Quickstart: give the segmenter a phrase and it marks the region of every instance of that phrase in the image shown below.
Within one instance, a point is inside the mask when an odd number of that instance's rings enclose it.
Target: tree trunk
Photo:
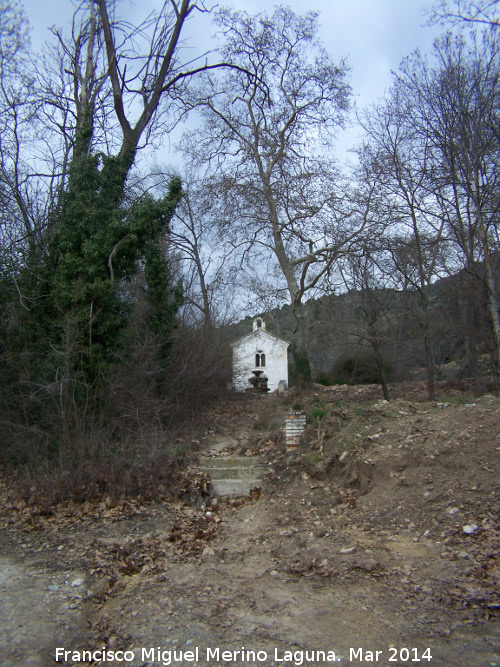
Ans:
[[[259,169],[269,213],[269,217],[272,225],[273,241],[273,249],[287,283],[287,287],[291,298],[291,306],[294,319],[294,328],[295,340],[293,346],[293,354],[295,365],[296,381],[302,385],[309,385],[313,382],[307,349],[307,337],[305,317],[302,301],[303,292],[299,287],[295,274],[293,263],[286,251],[283,239],[281,226],[279,220],[276,203],[269,177],[264,171],[259,162]]]
[[[393,368],[398,373],[394,379],[399,380],[405,379],[406,371],[404,375],[399,375],[402,366],[405,370],[408,366],[407,358],[405,360],[403,350],[405,349],[404,342],[406,335],[408,323],[408,312],[406,306],[398,323],[396,336],[394,337],[392,361]]]
[[[380,376],[380,381],[383,393],[384,399],[389,402],[391,400],[390,395],[388,388],[387,376],[385,370],[382,357],[380,351],[378,343],[372,341],[372,346],[377,366]]]
[[[424,315],[424,320],[422,328],[423,339],[426,362],[427,383],[428,395],[429,401],[436,401],[435,389],[434,366],[431,342],[428,329],[427,312],[427,306]]]
[[[494,387],[495,395],[499,395],[499,379],[498,360],[496,350],[490,353],[492,372]]]
[[[307,348],[307,331],[304,311],[302,305],[298,304],[295,308],[291,307],[295,320],[295,326],[294,328],[295,340],[293,344],[293,356],[295,364],[296,381],[300,385],[310,386],[312,382],[312,377]]]
[[[492,325],[494,337],[495,351],[494,358],[498,360],[500,357],[500,320],[497,294],[494,275],[491,262],[484,224],[481,218],[480,227],[480,233],[483,249],[486,282],[488,293],[488,304],[492,321]]]
[[[475,393],[478,397],[482,392],[482,384],[479,372],[479,365],[475,326],[474,299],[474,278],[468,275],[464,286],[463,315],[466,360],[464,369],[466,377],[474,378],[475,388]]]

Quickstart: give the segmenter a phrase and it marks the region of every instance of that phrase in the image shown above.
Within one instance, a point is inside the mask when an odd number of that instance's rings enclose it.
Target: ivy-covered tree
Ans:
[[[166,377],[166,365],[169,360],[169,355],[173,340],[172,335],[176,324],[175,320],[179,309],[183,302],[182,282],[179,280],[173,285],[171,270],[165,254],[165,250],[160,237],[149,241],[145,250],[145,276],[147,284],[147,325],[157,339],[158,349],[157,359],[159,366],[157,381],[159,389],[164,388]]]
[[[75,160],[71,166],[69,184],[63,198],[59,218],[48,242],[47,251],[39,262],[36,283],[36,301],[34,337],[42,366],[49,375],[78,376],[91,383],[111,365],[125,346],[126,330],[132,306],[121,294],[121,283],[133,280],[140,260],[152,255],[152,248],[159,248],[181,194],[180,180],[173,179],[164,198],[156,201],[149,195],[142,196],[125,207],[122,175],[115,159],[107,158],[101,167],[98,155]],[[178,303],[178,296],[170,300],[166,274],[165,258],[157,258],[147,272],[154,292],[161,282],[165,300],[170,304]],[[164,307],[156,297],[152,303],[151,319],[165,319],[164,315],[153,311]],[[170,325],[176,308],[170,305]]]

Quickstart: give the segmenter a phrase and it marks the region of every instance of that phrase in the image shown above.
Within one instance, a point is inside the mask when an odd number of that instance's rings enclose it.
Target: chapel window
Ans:
[[[265,367],[266,363],[266,357],[265,353],[256,353],[255,358],[255,365],[257,368],[260,367]]]

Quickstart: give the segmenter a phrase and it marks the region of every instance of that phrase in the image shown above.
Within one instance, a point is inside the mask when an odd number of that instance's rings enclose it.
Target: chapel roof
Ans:
[[[253,338],[261,338],[266,339],[275,344],[279,344],[285,347],[289,347],[290,342],[266,331],[265,328],[265,321],[261,318],[256,318],[253,323],[253,330],[249,333],[241,337],[232,343],[231,344],[232,347],[239,345]],[[260,319],[261,326],[257,326]]]

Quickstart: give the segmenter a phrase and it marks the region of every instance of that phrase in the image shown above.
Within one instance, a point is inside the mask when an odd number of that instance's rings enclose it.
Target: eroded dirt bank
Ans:
[[[191,495],[191,507],[180,501],[150,504],[102,499],[100,503],[72,503],[48,510],[15,499],[5,479],[2,491],[0,572],[2,665],[55,665],[55,648],[134,650],[134,662],[101,664],[161,665],[141,648],[189,652],[199,647],[200,662],[182,660],[175,665],[207,665],[205,649],[266,651],[266,661],[229,660],[222,665],[284,665],[287,650],[300,662],[301,651],[335,651],[338,665],[392,665],[428,664],[437,667],[500,665],[498,488],[500,445],[500,400],[489,395],[476,400],[451,387],[443,388],[439,403],[426,403],[419,385],[400,386],[392,403],[381,402],[376,387],[355,391],[318,388],[306,396],[254,396],[221,405],[206,415],[206,429],[200,438],[202,450],[264,456],[267,469],[265,488],[248,499],[213,503],[201,477],[195,475],[200,491]],[[313,421],[296,456],[287,456],[281,431],[287,410],[302,409]],[[80,664],[69,653],[59,664]],[[302,664],[322,665],[321,655]]]

